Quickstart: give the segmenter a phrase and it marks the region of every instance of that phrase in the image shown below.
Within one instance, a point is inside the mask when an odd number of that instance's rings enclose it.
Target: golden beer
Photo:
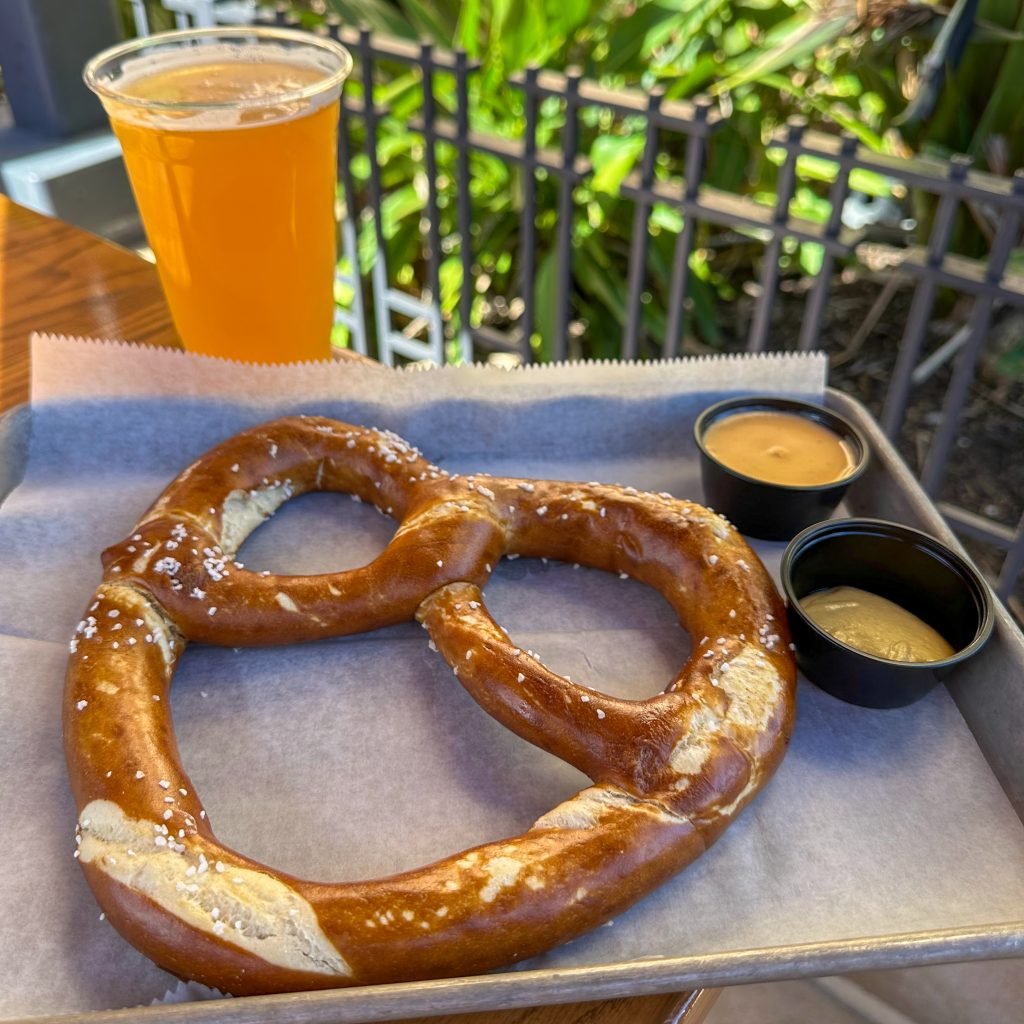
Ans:
[[[178,333],[187,350],[255,362],[288,362],[329,358],[337,229],[334,215],[340,86],[351,65],[347,53],[338,45],[287,30],[226,29],[171,33],[126,45],[135,49],[118,64],[116,76],[101,77],[110,52],[91,62],[86,79],[100,94],[123,151],[132,187]]]

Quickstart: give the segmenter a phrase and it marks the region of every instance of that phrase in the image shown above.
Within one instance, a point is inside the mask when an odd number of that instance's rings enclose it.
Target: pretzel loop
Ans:
[[[780,600],[764,568],[739,536],[718,516],[692,503],[615,486],[450,476],[393,434],[302,416],[278,421],[237,435],[198,460],[167,488],[127,539],[104,553],[105,576],[72,640],[64,703],[65,748],[79,814],[76,856],[108,917],[128,940],[169,971],[239,995],[467,974],[514,962],[567,940],[622,911],[702,853],[766,781],[782,758],[792,725],[795,673]],[[290,878],[219,843],[177,753],[167,699],[178,659],[188,640],[236,646],[283,643],[362,632],[417,617],[466,689],[488,713],[524,738],[581,769],[594,784],[544,815],[522,833],[384,880],[328,884]],[[633,576],[661,592],[695,641],[691,657],[663,692],[641,702],[617,699],[559,677],[509,638],[487,612],[481,592],[500,556],[520,554],[553,557]],[[363,568],[313,577],[253,573],[234,559],[247,535],[287,499],[310,490],[344,490],[401,521],[394,538],[378,558]]]

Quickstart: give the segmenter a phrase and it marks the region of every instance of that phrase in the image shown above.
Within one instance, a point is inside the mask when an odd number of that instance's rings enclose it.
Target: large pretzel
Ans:
[[[479,972],[529,957],[586,931],[624,910],[702,853],[770,776],[784,752],[792,724],[795,672],[780,600],[762,564],[723,519],[701,506],[624,487],[449,475],[393,434],[317,418],[286,418],[235,436],[196,461],[167,488],[126,540],[104,552],[105,575],[72,639],[63,715],[66,754],[79,815],[75,852],[107,917],[130,942],[168,971],[239,995],[442,977]],[[543,816],[523,832],[391,878],[337,885],[303,881],[258,863],[220,844],[178,756],[167,702],[175,666],[188,639],[232,646],[282,643],[363,632],[416,615],[471,696],[506,727],[586,772],[594,784]],[[694,641],[692,655],[663,693],[638,702],[613,698],[555,675],[509,639],[488,613],[480,590],[504,554],[551,557],[633,576],[664,594]],[[232,560],[247,535],[289,497],[313,490],[348,491],[402,522],[393,540],[379,557],[362,569],[307,577],[254,573]]]

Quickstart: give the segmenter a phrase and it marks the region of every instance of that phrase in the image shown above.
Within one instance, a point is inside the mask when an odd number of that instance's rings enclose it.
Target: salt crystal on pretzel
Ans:
[[[481,972],[540,953],[613,918],[700,855],[765,783],[781,760],[793,723],[795,674],[781,602],[765,570],[741,537],[713,512],[692,503],[611,485],[448,476],[395,434],[310,417],[284,419],[241,433],[203,456],[174,480],[122,543],[103,552],[105,575],[71,644],[64,703],[65,750],[79,815],[75,854],[107,918],[135,946],[167,970],[226,992],[249,994],[436,978]],[[190,640],[234,647],[288,643],[367,631],[416,617],[464,686],[486,711],[517,734],[582,770],[594,783],[540,818],[524,832],[387,879],[331,884],[300,881],[220,844],[177,754],[167,696],[182,651]],[[482,590],[500,556],[554,558],[625,575],[658,589],[691,635],[718,638],[709,651],[699,646],[664,692],[639,702],[613,698],[560,677],[513,644],[488,613]],[[401,521],[383,553],[364,568],[312,577],[248,571],[233,558],[250,532],[292,496],[314,490],[344,491]]]

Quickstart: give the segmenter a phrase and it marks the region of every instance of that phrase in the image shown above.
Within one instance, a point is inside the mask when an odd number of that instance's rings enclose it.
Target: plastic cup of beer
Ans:
[[[334,311],[333,292],[337,242],[336,218],[337,140],[341,88],[353,65],[348,51],[332,40],[287,29],[244,27],[169,32],[133,40],[99,54],[85,67],[85,83],[100,96],[122,148],[128,174],[173,320],[186,350],[251,362],[293,362],[329,358]]]

